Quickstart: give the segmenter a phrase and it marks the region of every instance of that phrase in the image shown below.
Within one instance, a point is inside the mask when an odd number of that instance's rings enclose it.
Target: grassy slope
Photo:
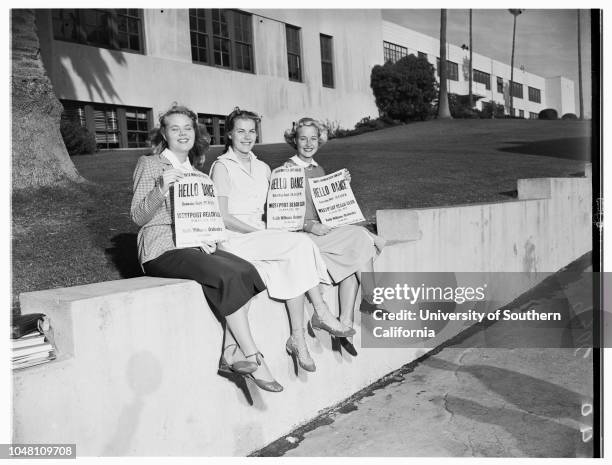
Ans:
[[[345,167],[351,171],[353,188],[366,218],[373,222],[377,208],[409,208],[510,200],[518,178],[574,175],[583,171],[583,160],[590,158],[590,123],[573,121],[457,120],[416,123],[329,142],[321,150],[316,159],[330,172]],[[131,175],[140,152],[117,151],[73,158],[79,172],[92,183],[70,189],[43,189],[32,198],[20,195],[13,196],[13,303],[15,308],[19,292],[89,283],[135,276],[140,274],[136,256],[136,226],[130,222]],[[285,143],[256,146],[256,154],[274,168],[294,153]],[[212,148],[207,166],[221,153],[221,148]]]

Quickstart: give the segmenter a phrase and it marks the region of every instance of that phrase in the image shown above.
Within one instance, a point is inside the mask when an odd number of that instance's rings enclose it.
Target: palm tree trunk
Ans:
[[[473,88],[472,90],[473,82],[473,54],[472,31],[472,9],[469,9],[469,104],[470,108],[473,108]]]
[[[579,118],[582,120],[584,117],[583,97],[582,74],[581,46],[581,18],[580,11],[578,8],[577,13],[577,29],[578,51],[578,71],[579,85]]]
[[[513,15],[513,35],[512,42],[511,65],[511,75],[509,89],[510,114],[511,117],[514,117],[513,96],[514,78],[513,80],[514,72],[514,60],[515,46],[516,24],[516,16],[518,15]]]
[[[12,62],[12,189],[35,188],[45,186],[65,185],[71,182],[82,180],[67,152],[60,134],[60,119],[63,108],[54,93],[52,85],[45,71],[40,55],[39,39],[36,32],[35,15],[32,10],[13,9],[11,13],[11,21],[12,41],[11,46]]]
[[[447,68],[446,45],[446,25],[447,21],[446,14],[447,13],[446,9],[441,9],[440,34],[440,64],[439,69],[440,87],[439,94],[438,119],[448,119],[452,118],[450,111],[448,102],[447,79]]]

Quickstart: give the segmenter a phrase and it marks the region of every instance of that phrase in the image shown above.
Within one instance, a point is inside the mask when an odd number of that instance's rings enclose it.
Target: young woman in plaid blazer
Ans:
[[[220,372],[233,372],[249,377],[262,389],[274,392],[282,391],[282,386],[275,381],[253,339],[247,316],[247,304],[251,298],[267,288],[252,264],[228,252],[217,249],[217,244],[213,242],[203,242],[200,247],[176,248],[173,227],[172,196],[170,190],[174,182],[183,177],[183,173],[203,165],[205,151],[208,147],[208,141],[199,128],[196,114],[185,107],[174,106],[160,117],[160,125],[155,139],[156,145],[153,153],[139,159],[133,175],[134,193],[131,205],[131,217],[140,228],[137,239],[139,260],[146,274],[159,277],[192,279],[200,283],[209,306],[220,317],[225,319],[225,344],[220,363]]]

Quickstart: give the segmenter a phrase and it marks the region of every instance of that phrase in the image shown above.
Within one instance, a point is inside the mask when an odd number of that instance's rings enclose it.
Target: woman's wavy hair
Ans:
[[[323,145],[327,142],[328,138],[328,130],[326,126],[321,122],[309,117],[305,117],[300,119],[297,123],[294,123],[292,128],[285,131],[284,136],[285,141],[292,147],[297,150],[296,138],[299,128],[304,127],[314,127],[317,129],[319,142],[319,147]]]
[[[210,145],[210,137],[204,125],[198,123],[197,114],[188,108],[184,106],[174,103],[170,108],[159,116],[159,127],[155,128],[152,136],[153,154],[160,154],[168,147],[167,143],[162,134],[166,127],[166,118],[174,114],[181,114],[185,115],[191,119],[194,129],[195,136],[194,145],[188,155],[192,166],[202,172],[205,161],[205,154]]]
[[[226,117],[225,124],[225,150],[227,151],[232,144],[229,134],[233,131],[236,121],[242,119],[250,120],[254,121],[256,130],[259,135],[259,127],[261,120],[261,116],[256,113],[249,111],[245,110],[241,110],[239,107],[235,107],[233,111]]]

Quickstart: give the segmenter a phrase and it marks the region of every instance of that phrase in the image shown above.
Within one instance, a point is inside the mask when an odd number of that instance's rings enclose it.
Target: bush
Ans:
[[[331,139],[357,135],[368,132],[374,131],[401,124],[399,121],[383,117],[372,119],[368,116],[363,118],[355,125],[354,129],[342,129],[337,122],[333,123],[328,122],[327,120],[326,125],[328,129],[328,138]]]
[[[561,119],[564,120],[577,120],[578,118],[576,114],[572,113],[567,113],[563,115]]]
[[[558,119],[558,114],[556,110],[548,108],[543,110],[539,112],[538,117],[538,119],[547,120],[554,120]]]
[[[480,111],[470,106],[469,101],[469,95],[461,95],[452,93],[448,93],[448,98],[450,111],[453,118],[464,119],[473,119],[481,117]],[[483,97],[476,95],[472,95],[473,104]]]
[[[505,118],[505,112],[504,105],[499,103],[493,102],[482,102],[482,109],[480,112],[480,117],[487,119],[496,118],[501,119]]]
[[[375,100],[381,116],[404,122],[427,119],[430,115],[432,103],[437,96],[437,84],[433,67],[426,58],[416,57],[412,54],[402,58],[395,63],[389,61],[383,65],[377,65],[372,69],[371,78],[371,87],[375,96]]]
[[[83,127],[78,123],[73,121],[63,120],[60,124],[60,131],[65,145],[69,155],[91,154],[97,151],[97,147],[95,137],[87,128]]]

